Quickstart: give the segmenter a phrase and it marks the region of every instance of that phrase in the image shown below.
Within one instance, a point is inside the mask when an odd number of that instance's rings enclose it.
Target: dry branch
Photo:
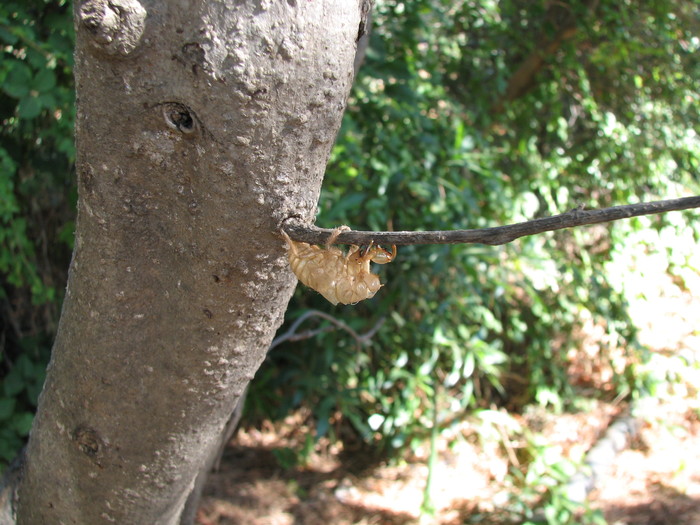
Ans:
[[[684,198],[626,205],[594,210],[575,209],[562,214],[510,225],[478,229],[458,230],[379,232],[346,230],[336,235],[332,242],[340,244],[367,245],[371,242],[382,245],[448,244],[477,243],[492,245],[502,245],[513,241],[521,237],[555,230],[614,221],[639,216],[696,208],[700,207],[700,195]],[[283,226],[284,231],[295,241],[313,244],[326,244],[337,231],[332,229],[326,229],[305,225],[289,220]]]
[[[336,328],[344,331],[351,335],[359,347],[369,345],[372,338],[385,321],[384,317],[381,317],[377,323],[370,330],[363,334],[359,334],[348,325],[342,321],[324,312],[316,310],[309,310],[297,319],[289,328],[286,332],[276,337],[271,344],[268,351],[274,348],[280,344],[287,341],[297,341],[310,339],[321,333],[334,329],[328,326],[302,332],[298,332],[300,325],[308,319],[314,317],[319,317],[329,322]]]

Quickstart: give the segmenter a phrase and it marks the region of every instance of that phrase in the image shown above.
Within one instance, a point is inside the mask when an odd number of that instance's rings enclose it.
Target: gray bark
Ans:
[[[232,408],[262,361],[295,285],[278,232],[281,222],[292,216],[312,222],[325,165],[340,122],[352,79],[356,42],[366,1],[358,0],[170,0],[89,0],[76,3],[77,162],[79,201],[75,248],[62,316],[19,487],[18,524],[177,524],[202,468],[216,450]]]

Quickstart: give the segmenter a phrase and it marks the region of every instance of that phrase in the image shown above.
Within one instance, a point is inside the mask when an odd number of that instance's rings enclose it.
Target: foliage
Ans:
[[[699,7],[689,0],[642,3],[578,0],[557,3],[508,0],[377,0],[373,37],[329,165],[317,219],[321,225],[393,230],[475,228],[504,224],[564,211],[579,206],[599,207],[698,191],[700,102],[694,82],[700,77]],[[460,420],[467,412],[496,405],[515,410],[533,402],[561,411],[573,408],[577,392],[568,375],[566,354],[582,317],[603,323],[622,345],[633,342],[635,329],[627,314],[624,291],[614,261],[625,244],[688,234],[687,221],[671,215],[649,221],[637,220],[614,226],[545,234],[505,246],[422,246],[400,248],[398,260],[380,270],[386,285],[373,300],[354,306],[331,307],[320,296],[300,287],[290,310],[290,322],[312,307],[331,312],[359,334],[378,328],[369,346],[340,331],[322,331],[315,339],[276,347],[251,388],[249,415],[280,417],[303,403],[314,408],[317,433],[350,440],[341,421],[349,421],[359,437],[390,450],[400,450]],[[29,427],[53,333],[72,234],[73,168],[72,20],[66,0],[33,0],[0,4],[0,122],[0,261],[3,343],[0,365],[0,462],[11,458]],[[564,524],[573,514],[550,481],[570,467],[533,442],[528,470],[521,473],[521,487],[548,487],[546,518]],[[652,390],[659,384],[640,353],[638,363],[616,375],[605,395]],[[674,273],[683,278],[690,263],[667,250]],[[294,460],[285,450],[279,460],[290,465]]]
[[[563,456],[560,450],[547,444],[541,436],[530,436],[528,443],[528,451],[532,459],[524,473],[515,469],[511,471],[511,478],[518,489],[514,490],[511,499],[510,511],[519,517],[518,521],[526,525],[560,525],[584,523],[591,525],[606,525],[601,512],[590,509],[584,503],[573,501],[569,498],[566,489],[567,483],[580,467],[580,461],[573,461]]]
[[[509,455],[513,455],[511,467],[504,484],[506,489],[493,497],[499,509],[496,513],[501,523],[516,523],[528,525],[560,525],[584,523],[591,525],[604,525],[605,521],[601,512],[588,508],[587,504],[572,500],[568,493],[568,481],[578,472],[586,472],[587,467],[583,467],[583,456],[568,458],[558,446],[552,446],[542,434],[534,433],[505,411],[487,410],[476,410],[473,415],[475,419],[474,427],[479,428],[481,439],[497,443],[511,451]],[[481,522],[481,517],[478,513],[472,520],[476,523]],[[516,450],[512,445],[512,441],[521,443]]]
[[[57,290],[63,287],[72,237],[73,139],[72,20],[70,9],[64,0],[35,0],[27,2],[5,1],[0,6],[0,37],[2,58],[0,62],[0,272],[2,311],[2,349],[0,353],[0,465],[13,458],[30,428],[34,409],[43,380],[60,304],[60,295]]]
[[[499,225],[566,211],[579,206],[598,207],[698,193],[700,102],[694,80],[700,76],[698,23],[700,12],[695,3],[663,1],[638,5],[625,2],[577,0],[565,3],[502,1],[377,1],[373,34],[324,183],[318,222],[329,228],[343,223],[358,229],[400,230],[474,228]],[[429,435],[435,389],[444,392],[438,419],[443,429],[475,408],[496,405],[516,410],[532,402],[558,410],[573,409],[578,393],[567,372],[566,352],[577,344],[576,331],[586,317],[603,326],[630,354],[628,362],[644,362],[647,356],[634,342],[635,328],[628,315],[624,291],[607,266],[627,243],[675,224],[674,234],[687,227],[687,217],[669,215],[645,221],[540,235],[502,247],[466,246],[401,247],[396,261],[380,270],[386,285],[371,302],[333,308],[311,291],[301,286],[290,309],[290,321],[311,307],[330,311],[360,333],[385,320],[368,348],[360,348],[345,332],[325,332],[312,340],[277,347],[255,381],[251,398],[274,391],[284,400],[278,414],[305,402],[315,407],[319,435],[337,430],[327,422],[341,412],[363,438],[395,451]],[[617,373],[602,396],[638,395],[646,386],[633,365]],[[254,414],[273,415],[270,404]]]

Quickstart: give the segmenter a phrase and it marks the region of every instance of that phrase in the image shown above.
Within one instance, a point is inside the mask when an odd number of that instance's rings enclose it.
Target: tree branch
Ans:
[[[432,231],[404,231],[396,232],[342,231],[334,238],[334,243],[342,244],[367,245],[371,242],[385,246],[393,245],[440,244],[479,243],[490,245],[502,245],[513,241],[521,237],[551,231],[579,226],[609,222],[638,216],[690,209],[700,207],[700,195],[677,199],[618,206],[597,210],[575,209],[562,214],[510,225],[479,229]],[[284,231],[295,241],[321,245],[326,243],[336,230],[319,228],[302,224],[288,219],[283,226]]]
[[[316,310],[308,310],[295,321],[284,334],[277,336],[271,343],[268,351],[274,348],[285,341],[298,341],[312,338],[321,333],[334,329],[330,327],[323,327],[313,330],[308,330],[304,332],[297,332],[298,328],[303,322],[312,317],[319,317],[331,323],[338,329],[340,329],[350,334],[359,347],[368,345],[371,341],[371,339],[385,321],[384,317],[380,318],[373,328],[364,334],[359,334],[353,330],[350,326],[345,323],[326,313]]]

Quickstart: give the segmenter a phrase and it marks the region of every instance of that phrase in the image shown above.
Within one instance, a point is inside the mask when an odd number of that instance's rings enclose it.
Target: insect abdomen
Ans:
[[[352,256],[358,251],[358,247],[351,248],[347,255],[337,248],[323,248],[305,243],[292,241],[289,237],[285,235],[288,245],[290,266],[297,277],[302,283],[320,293],[330,302],[334,304],[353,304],[365,299],[373,297],[382,286],[377,275],[370,273],[369,260],[362,260]]]

